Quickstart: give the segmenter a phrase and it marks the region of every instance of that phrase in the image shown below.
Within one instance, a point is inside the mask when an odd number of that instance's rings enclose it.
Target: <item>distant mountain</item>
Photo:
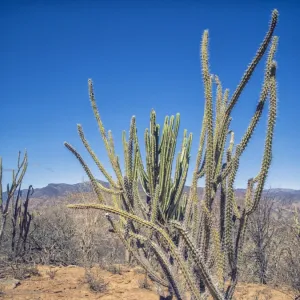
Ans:
[[[63,197],[73,193],[86,192],[88,192],[92,190],[91,185],[88,183],[64,184],[66,183],[51,183],[46,186],[47,187],[33,189],[35,190],[31,198],[35,198],[44,199],[50,198]],[[22,195],[26,195],[28,189],[21,189]],[[4,199],[6,199],[7,195],[7,191],[3,193]],[[103,185],[108,186],[108,183],[100,181]]]
[[[31,198],[34,199],[46,200],[50,200],[61,199],[69,195],[76,193],[82,193],[92,191],[90,183],[78,183],[74,184],[56,183],[49,183],[46,187],[34,189],[34,193]],[[300,202],[300,190],[287,189],[277,188],[266,190],[265,189],[264,194],[268,193],[270,196],[275,197],[279,200],[285,202]],[[246,191],[245,189],[236,189],[235,192],[237,197],[240,198],[244,196]],[[198,193],[201,195],[203,192],[203,188],[198,188]],[[108,183],[106,182],[100,181],[104,186],[108,187]],[[26,195],[27,189],[22,190],[22,195]],[[189,192],[189,188],[187,185],[185,188],[185,192]],[[6,196],[6,192],[3,195],[5,201],[7,194]]]
[[[54,184],[56,183],[51,183],[46,186],[47,187],[39,188],[35,189],[32,197],[41,199],[50,198],[61,197],[66,196],[69,194],[83,192],[88,192],[92,190],[90,184],[86,183],[68,184],[62,183]]]

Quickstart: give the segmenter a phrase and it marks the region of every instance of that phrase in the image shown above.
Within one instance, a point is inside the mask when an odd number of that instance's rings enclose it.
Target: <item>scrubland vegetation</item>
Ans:
[[[299,211],[291,205],[263,192],[272,159],[272,146],[277,109],[276,54],[278,37],[273,35],[277,22],[278,12],[274,9],[267,34],[233,94],[223,89],[220,79],[210,72],[208,49],[208,30],[203,33],[201,48],[202,71],[205,94],[205,106],[195,167],[194,165],[191,187],[186,188],[186,180],[190,165],[190,154],[193,136],[185,130],[177,156],[180,115],[166,117],[162,126],[157,123],[155,110],[150,113],[150,127],[145,132],[145,154],[141,152],[137,132],[135,116],[131,120],[129,134],[123,133],[124,167],[122,168],[114,147],[113,134],[105,131],[96,103],[92,81],[89,80],[90,101],[108,157],[114,174],[109,174],[90,146],[80,124],[77,129],[81,140],[109,185],[105,186],[96,179],[80,154],[69,143],[65,143],[66,148],[76,157],[88,176],[93,192],[84,192],[70,195],[55,205],[40,208],[29,203],[34,190],[30,186],[26,194],[21,194],[21,186],[28,164],[26,152],[23,159],[19,156],[17,169],[7,191],[1,190],[0,241],[0,279],[12,276],[19,281],[39,274],[37,266],[81,266],[86,270],[82,280],[95,293],[106,293],[111,282],[104,278],[99,270],[121,275],[125,265],[132,269],[139,266],[143,276],[138,283],[139,288],[147,290],[154,289],[160,299],[225,299],[242,298],[240,289],[243,283],[258,283],[282,291],[288,299],[296,299],[300,294],[300,238]],[[256,67],[266,53],[264,77],[260,95],[248,127],[240,141],[235,141],[234,130],[231,126],[231,113]],[[268,105],[268,115],[265,141],[260,170],[249,179],[246,194],[241,198],[237,197],[234,186],[241,156],[253,137],[253,133]],[[45,274],[51,280],[55,280],[57,271],[50,268]],[[204,179],[204,193],[200,195],[198,191],[198,181]],[[256,294],[253,299],[271,299],[270,296]],[[0,160],[0,187],[2,188],[2,164]]]

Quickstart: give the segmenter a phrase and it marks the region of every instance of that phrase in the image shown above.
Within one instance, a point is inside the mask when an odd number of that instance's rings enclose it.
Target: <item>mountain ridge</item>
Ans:
[[[64,197],[70,194],[75,193],[86,192],[93,191],[89,182],[83,182],[81,183],[70,184],[62,183],[50,183],[46,186],[41,188],[36,188],[31,198],[40,199],[59,198]],[[264,189],[264,193],[267,193],[272,196],[276,196],[282,199],[293,201],[300,202],[300,190],[293,189],[279,188]],[[235,192],[238,197],[243,197],[247,189],[240,188],[236,188]],[[110,185],[106,182],[100,180],[98,181],[106,187]],[[203,193],[203,187],[198,187],[198,193],[201,194]],[[22,189],[22,195],[26,194],[28,189]],[[184,190],[186,193],[189,189],[189,186],[185,186]],[[3,199],[6,199],[7,194],[5,191],[3,194]]]

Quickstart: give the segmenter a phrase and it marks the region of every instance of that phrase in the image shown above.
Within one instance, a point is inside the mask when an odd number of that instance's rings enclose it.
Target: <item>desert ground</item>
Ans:
[[[145,276],[139,268],[131,268],[124,266],[120,266],[120,272],[116,274],[99,268],[93,270],[94,276],[103,279],[104,286],[102,291],[95,292],[90,289],[90,286],[85,279],[85,270],[83,267],[71,266],[65,267],[37,266],[40,275],[34,275],[20,281],[12,279],[4,279],[0,280],[0,284],[2,289],[1,299],[8,299],[21,300],[25,299],[36,300],[43,299],[47,300],[68,299],[78,299],[125,300],[158,300],[158,296],[153,285],[149,279],[145,285]],[[255,284],[241,284],[236,288],[235,299],[248,300],[278,300],[293,299],[292,295],[285,291],[276,290],[266,286]]]

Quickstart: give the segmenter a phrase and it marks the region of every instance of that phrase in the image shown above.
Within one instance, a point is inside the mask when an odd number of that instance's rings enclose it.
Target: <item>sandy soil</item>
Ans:
[[[9,279],[0,281],[2,287],[3,293],[0,297],[2,299],[8,299],[21,300],[28,299],[32,300],[43,299],[47,300],[70,299],[90,299],[113,300],[159,300],[153,284],[149,283],[149,289],[143,288],[142,286],[145,276],[136,269],[130,269],[122,266],[121,274],[114,274],[104,270],[100,270],[93,274],[102,277],[107,284],[106,291],[96,293],[91,291],[88,284],[84,280],[85,276],[85,272],[84,268],[72,266],[66,267],[60,267],[38,266],[40,276],[33,276],[19,282]],[[247,300],[270,300],[272,299],[277,300],[294,299],[285,293],[267,287],[254,284],[244,284],[237,287],[235,295],[236,299]],[[54,274],[54,278],[50,278],[51,273]]]

